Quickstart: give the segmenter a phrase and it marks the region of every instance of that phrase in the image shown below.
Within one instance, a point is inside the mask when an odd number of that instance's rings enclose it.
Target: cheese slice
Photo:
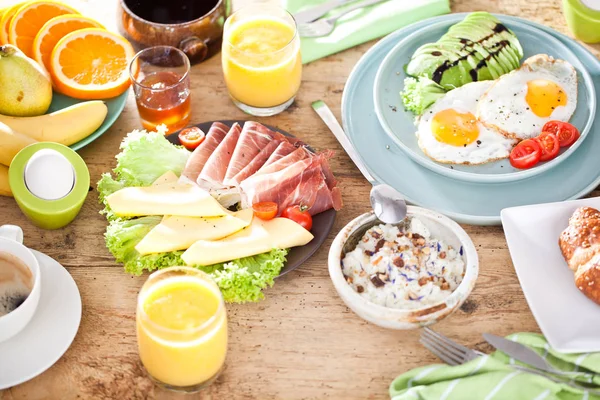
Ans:
[[[174,183],[178,181],[178,177],[175,173],[171,171],[168,171],[154,181],[152,185],[155,186],[168,183]]]
[[[277,218],[267,221],[262,220],[258,218],[254,218],[251,225],[236,233],[223,239],[215,241],[200,240],[192,245],[182,256],[183,261],[188,265],[209,265],[268,252],[275,248],[281,249],[305,245],[313,239],[313,235],[294,221],[286,218]]]
[[[127,187],[109,195],[106,199],[113,212],[119,216],[125,216],[129,217],[153,215],[170,215],[204,217],[214,217],[228,215],[229,213],[223,206],[206,191],[193,184],[183,184],[175,182],[143,187]]]
[[[253,213],[252,209],[246,209],[233,214],[221,217],[197,217],[165,216],[161,222],[155,227],[136,245],[135,249],[142,255],[180,250],[186,249],[199,240],[217,240],[226,237],[239,231],[250,224],[253,217]]]

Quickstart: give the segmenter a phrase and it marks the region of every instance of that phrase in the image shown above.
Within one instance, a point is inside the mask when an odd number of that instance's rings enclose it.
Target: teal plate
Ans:
[[[342,105],[342,119],[347,134],[369,170],[378,181],[392,186],[401,192],[410,203],[438,211],[462,223],[482,225],[500,225],[500,213],[503,208],[532,204],[560,201],[579,198],[594,190],[600,182],[600,124],[594,123],[583,145],[557,167],[535,177],[512,182],[496,183],[475,183],[449,178],[423,167],[414,161],[395,145],[382,128],[374,111],[373,90],[376,73],[384,58],[400,39],[424,27],[442,21],[456,23],[465,17],[465,13],[447,15],[426,20],[402,29],[381,40],[361,58],[350,75],[343,94]],[[569,48],[579,59],[594,80],[596,92],[600,90],[600,62],[582,46],[567,37],[541,25],[514,17],[499,15],[500,19],[509,23],[526,23],[551,35]]]
[[[425,167],[448,177],[473,182],[505,182],[528,178],[542,173],[556,166],[576,151],[592,127],[596,110],[596,93],[591,77],[583,64],[570,48],[551,34],[526,23],[509,20],[500,17],[501,21],[517,35],[525,53],[522,61],[536,54],[547,54],[555,58],[567,61],[577,70],[578,79],[577,96],[577,108],[570,121],[580,130],[581,138],[568,148],[563,149],[560,155],[552,161],[543,162],[528,170],[520,170],[511,166],[508,159],[477,165],[446,164],[435,162],[424,154],[419,147],[415,133],[416,129],[414,122],[415,115],[403,108],[400,93],[404,88],[403,82],[406,77],[404,67],[409,61],[411,56],[421,45],[437,41],[459,19],[445,20],[431,24],[401,39],[384,59],[376,74],[374,92],[375,109],[381,125],[390,138],[410,157]]]
[[[119,116],[125,107],[128,91],[116,97],[104,101],[107,106],[108,110],[107,116],[101,126],[94,132],[85,138],[69,147],[74,150],[78,150],[89,144],[101,136],[104,132],[110,128]],[[81,100],[65,96],[54,91],[52,102],[48,113],[60,110],[67,107],[83,102],[83,100]]]

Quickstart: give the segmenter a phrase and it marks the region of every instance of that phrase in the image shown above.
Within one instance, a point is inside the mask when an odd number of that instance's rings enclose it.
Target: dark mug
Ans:
[[[187,55],[191,63],[198,63],[215,54],[220,50],[224,23],[231,12],[231,0],[119,0],[117,22],[120,33],[130,41],[137,50],[158,45],[166,45],[179,48]]]

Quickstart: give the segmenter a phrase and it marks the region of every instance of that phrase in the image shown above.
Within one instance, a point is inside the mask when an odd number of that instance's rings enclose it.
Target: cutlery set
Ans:
[[[524,345],[496,335],[486,333],[482,335],[486,341],[496,349],[504,353],[513,359],[529,366],[511,363],[510,367],[516,370],[541,376],[554,382],[568,385],[579,390],[584,390],[593,395],[600,395],[600,391],[592,384],[587,386],[576,380],[576,377],[592,378],[594,374],[583,371],[563,371],[555,369],[542,357]],[[464,364],[480,357],[487,357],[487,354],[474,350],[455,342],[447,337],[426,327],[421,332],[420,343],[433,354],[448,365],[453,366]]]
[[[334,30],[337,21],[344,16],[356,10],[387,1],[389,0],[366,0],[355,2],[344,0],[333,0],[323,4],[297,13],[293,15],[298,25],[298,31],[301,37],[320,37],[328,35]],[[346,4],[352,5],[339,13],[330,17],[322,18],[331,11]]]

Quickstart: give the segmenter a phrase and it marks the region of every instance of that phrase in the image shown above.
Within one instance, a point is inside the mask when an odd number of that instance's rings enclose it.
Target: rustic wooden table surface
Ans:
[[[278,280],[273,288],[266,291],[266,300],[256,304],[228,305],[230,340],[226,369],[216,383],[203,393],[187,397],[203,399],[367,399],[386,399],[389,383],[398,375],[412,368],[438,362],[418,342],[418,332],[387,330],[365,322],[345,307],[332,286],[327,271],[327,252],[333,236],[351,219],[369,210],[369,185],[310,107],[312,101],[323,98],[339,118],[342,92],[347,78],[356,62],[375,41],[307,65],[304,70],[302,86],[295,104],[281,115],[260,120],[291,132],[316,148],[338,150],[332,166],[341,185],[345,206],[339,213],[329,239],[313,257],[299,269]],[[67,227],[54,231],[39,230],[23,216],[12,199],[0,196],[0,224],[9,223],[23,226],[26,245],[49,255],[66,267],[78,285],[83,303],[83,315],[78,334],[69,350],[53,367],[31,381],[1,392],[0,399],[112,399],[185,398],[159,389],[145,375],[138,357],[135,330],[136,295],[147,276],[129,277],[106,250],[103,238],[106,222],[99,212],[96,189],[90,192],[79,217]],[[527,305],[514,271],[501,227],[465,226],[479,252],[480,274],[475,290],[459,311],[435,327],[442,332],[470,346],[488,351],[479,334],[485,331],[503,335],[518,331],[539,331]],[[221,70],[220,58],[216,56],[192,69],[193,123],[210,120],[248,118],[229,101]],[[547,25],[568,35],[559,0],[457,0],[452,2],[452,12],[484,10],[518,16]],[[92,183],[114,166],[119,144],[126,133],[140,126],[133,98],[130,94],[125,110],[109,131],[80,152],[89,167]],[[103,15],[108,25],[113,18],[115,0],[87,0],[85,5],[93,16]],[[596,56],[600,55],[600,46],[587,46]],[[234,7],[246,1],[239,0]]]

